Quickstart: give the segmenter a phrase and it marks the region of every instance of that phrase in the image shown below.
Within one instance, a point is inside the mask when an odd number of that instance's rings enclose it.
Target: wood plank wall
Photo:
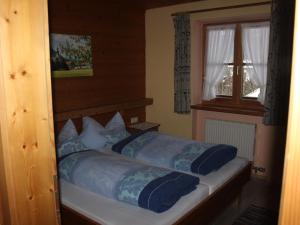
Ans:
[[[141,1],[135,1],[132,4],[122,0],[103,1],[95,0],[49,0],[49,12],[50,32],[68,34],[83,34],[92,36],[92,44],[94,77],[52,79],[53,86],[54,106],[55,112],[61,112],[70,110],[124,102],[132,100],[140,99],[145,97],[145,20],[144,16],[145,12]]]
[[[177,4],[181,4],[193,2],[198,1],[207,1],[205,0],[144,0],[145,4],[145,8],[148,9],[161,7],[173,5]]]

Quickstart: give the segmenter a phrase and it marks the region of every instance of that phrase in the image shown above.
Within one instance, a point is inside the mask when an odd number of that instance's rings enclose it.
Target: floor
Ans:
[[[222,214],[221,214],[209,225],[231,225],[238,216],[251,204],[255,204],[255,205],[278,211],[280,200],[280,188],[272,186],[264,180],[259,178],[252,178],[245,186],[242,193],[241,197],[240,202],[236,201],[225,209]]]

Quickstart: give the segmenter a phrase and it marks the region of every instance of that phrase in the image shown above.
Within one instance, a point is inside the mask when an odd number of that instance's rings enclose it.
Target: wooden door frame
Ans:
[[[51,89],[48,14],[48,0],[0,0],[0,109],[0,194],[0,211],[0,222],[6,225],[58,225],[60,222],[56,182],[56,164],[54,140]]]
[[[299,224],[300,218],[300,213],[299,215],[300,207],[300,139],[299,141],[300,133],[300,45],[299,41],[300,37],[300,2],[296,0],[295,15],[294,31],[293,54],[292,67],[291,86],[290,93],[289,114],[286,145],[284,170],[282,190],[281,197],[281,201],[279,221],[279,225],[295,225]]]

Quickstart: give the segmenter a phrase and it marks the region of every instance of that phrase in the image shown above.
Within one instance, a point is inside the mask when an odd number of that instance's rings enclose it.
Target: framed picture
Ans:
[[[61,77],[74,77],[89,76],[93,76],[92,57],[91,40],[91,36],[81,35],[54,34],[53,34],[50,34],[50,43],[51,49],[50,53],[51,57],[51,66],[52,76],[56,78]]]

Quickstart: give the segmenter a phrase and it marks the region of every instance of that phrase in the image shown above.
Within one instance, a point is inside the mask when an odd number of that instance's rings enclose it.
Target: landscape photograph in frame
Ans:
[[[54,33],[50,35],[50,45],[51,65],[51,69],[52,77],[58,78],[69,77],[80,77],[93,76],[92,57],[91,36],[85,35],[79,35],[59,34]]]

